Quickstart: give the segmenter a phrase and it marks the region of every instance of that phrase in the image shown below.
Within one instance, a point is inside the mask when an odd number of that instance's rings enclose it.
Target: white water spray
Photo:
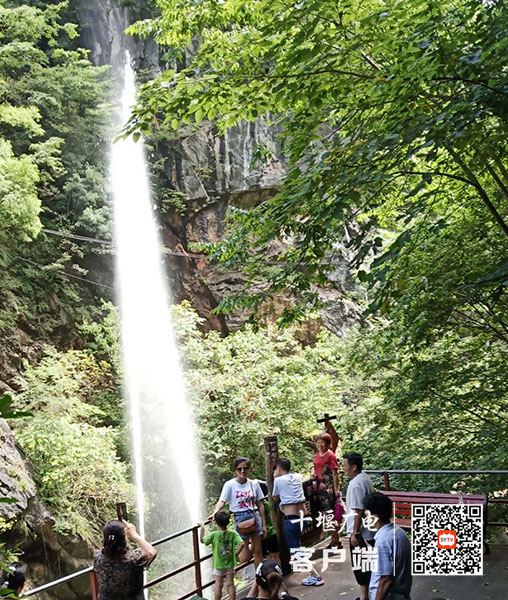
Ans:
[[[170,300],[164,274],[162,252],[152,205],[143,144],[130,138],[113,143],[111,159],[111,181],[114,203],[114,221],[116,256],[116,277],[121,319],[124,378],[124,388],[130,409],[140,534],[151,540],[167,535],[198,522],[201,512],[201,478],[191,412],[185,397],[184,383],[170,316]],[[124,87],[121,99],[121,123],[126,123],[135,99],[134,73],[126,59]]]

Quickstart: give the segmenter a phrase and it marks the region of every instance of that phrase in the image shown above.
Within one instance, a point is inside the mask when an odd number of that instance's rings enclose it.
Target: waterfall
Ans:
[[[116,255],[116,276],[117,294],[120,307],[124,381],[124,391],[129,407],[137,500],[139,532],[150,541],[196,524],[202,514],[202,485],[191,411],[185,396],[184,382],[170,315],[170,296],[165,276],[157,223],[150,197],[149,179],[142,141],[135,142],[131,136],[112,145],[110,172],[114,209],[114,228]],[[125,125],[135,100],[135,77],[128,57],[125,65],[124,84],[121,100],[121,122]],[[187,538],[181,538],[180,544],[188,545]]]

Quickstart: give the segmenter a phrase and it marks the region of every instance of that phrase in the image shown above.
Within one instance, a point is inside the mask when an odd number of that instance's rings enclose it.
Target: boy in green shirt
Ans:
[[[238,556],[242,550],[244,545],[243,541],[239,534],[233,530],[227,530],[230,518],[230,514],[224,511],[219,511],[215,516],[215,522],[219,530],[205,535],[205,526],[201,523],[200,535],[200,539],[203,544],[212,546],[212,553],[213,573],[215,581],[215,600],[221,600],[224,577],[226,578],[226,583],[230,599],[236,600],[236,592],[234,584],[234,568],[238,562]]]

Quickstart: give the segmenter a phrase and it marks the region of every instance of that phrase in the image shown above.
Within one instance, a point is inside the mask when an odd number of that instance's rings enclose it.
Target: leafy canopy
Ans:
[[[66,3],[28,2],[0,0],[0,268],[3,274],[0,294],[0,330],[13,348],[19,343],[14,328],[20,327],[47,340],[52,333],[51,343],[58,344],[67,334],[73,319],[80,321],[84,312],[92,313],[93,294],[71,276],[87,276],[86,266],[97,264],[98,259],[93,250],[61,238],[41,234],[41,228],[74,232],[97,237],[108,237],[110,221],[107,186],[108,150],[111,107],[109,100],[111,85],[106,68],[95,68],[86,58],[88,52],[78,46],[77,26],[65,19],[73,16]]]
[[[225,241],[207,248],[228,267],[240,264],[249,275],[248,286],[261,278],[269,282],[269,291],[236,297],[223,308],[241,304],[260,310],[267,296],[289,288],[298,306],[311,307],[320,302],[314,284],[329,285],[327,276],[334,266],[333,253],[344,237],[355,254],[354,267],[364,266],[361,276],[366,279],[372,255],[394,256],[425,231],[448,227],[456,211],[483,210],[506,244],[508,229],[503,216],[508,198],[508,173],[503,163],[507,137],[508,84],[505,64],[508,9],[504,2],[409,0],[350,0],[338,3],[326,0],[285,1],[271,0],[182,2],[178,0],[156,1],[163,15],[132,27],[131,32],[156,36],[180,70],[169,69],[140,89],[140,101],[126,131],[156,132],[209,118],[223,130],[242,120],[252,120],[262,116],[283,126],[283,151],[289,158],[289,170],[278,195],[252,210],[233,215],[231,235]],[[279,264],[266,266],[265,251],[275,237],[293,242],[279,257]],[[386,262],[379,289],[390,287],[395,264]],[[302,313],[289,306],[282,317],[283,323]],[[486,269],[500,266],[495,255],[486,263]]]
[[[350,271],[369,288],[370,327],[350,336],[354,346],[345,356],[368,380],[377,379],[379,400],[358,403],[355,421],[368,420],[367,432],[349,431],[360,449],[378,448],[386,465],[494,468],[501,464],[508,419],[505,377],[508,308],[506,304],[508,176],[506,161],[508,94],[506,62],[508,15],[507,3],[470,0],[348,0],[338,3],[327,0],[238,0],[189,2],[160,0],[161,17],[134,25],[132,32],[153,36],[167,48],[171,67],[141,89],[138,106],[125,131],[158,134],[212,120],[221,132],[243,120],[262,118],[281,127],[281,144],[289,166],[278,195],[248,211],[231,211],[228,236],[222,242],[200,245],[228,269],[241,268],[248,276],[246,289],[222,302],[222,311],[245,307],[262,314],[270,297],[290,290],[295,300],[281,315],[282,324],[306,316],[307,310],[320,304],[320,289],[334,285],[330,278],[339,258],[348,260]],[[268,262],[265,257],[275,239],[287,242],[286,248]]]
[[[502,464],[508,419],[508,412],[502,406],[504,392],[502,372],[503,356],[497,353],[484,354],[482,337],[466,338],[460,347],[453,336],[436,342],[429,352],[425,347],[408,355],[406,348],[399,348],[395,356],[383,353],[396,351],[383,338],[391,333],[381,328],[372,328],[370,333],[359,327],[341,339],[324,329],[318,332],[315,343],[304,345],[298,340],[301,334],[295,325],[281,330],[272,326],[256,332],[249,327],[223,338],[215,331],[202,336],[198,329],[200,317],[185,304],[173,307],[184,365],[189,397],[194,405],[209,500],[214,500],[223,481],[231,475],[230,467],[235,456],[246,455],[252,459],[254,476],[264,477],[264,436],[278,435],[280,454],[291,459],[295,471],[309,474],[314,450],[314,437],[322,428],[315,420],[327,412],[338,416],[335,426],[343,442],[343,451],[360,451],[370,469],[492,469]],[[454,482],[445,477],[414,477],[409,481],[398,480],[402,489],[450,491]],[[465,490],[482,492],[502,490],[503,481],[471,476],[463,485]],[[466,352],[477,352],[477,362],[463,360]],[[483,388],[488,392],[484,397],[476,392]],[[427,371],[421,368],[426,361]]]

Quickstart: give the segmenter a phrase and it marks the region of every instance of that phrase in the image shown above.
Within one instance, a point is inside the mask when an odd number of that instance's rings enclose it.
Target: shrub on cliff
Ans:
[[[110,426],[112,419],[109,408],[118,406],[119,400],[113,401],[115,388],[109,365],[82,351],[59,352],[48,346],[45,355],[37,367],[28,367],[26,373],[27,388],[16,399],[16,407],[33,410],[34,417],[17,421],[14,432],[34,469],[40,496],[51,510],[56,520],[56,529],[65,533],[77,533],[88,539],[95,537],[102,523],[114,517],[116,500],[132,498],[132,491],[128,481],[128,465],[120,460],[117,444],[123,430]],[[108,401],[103,399],[109,394]]]

